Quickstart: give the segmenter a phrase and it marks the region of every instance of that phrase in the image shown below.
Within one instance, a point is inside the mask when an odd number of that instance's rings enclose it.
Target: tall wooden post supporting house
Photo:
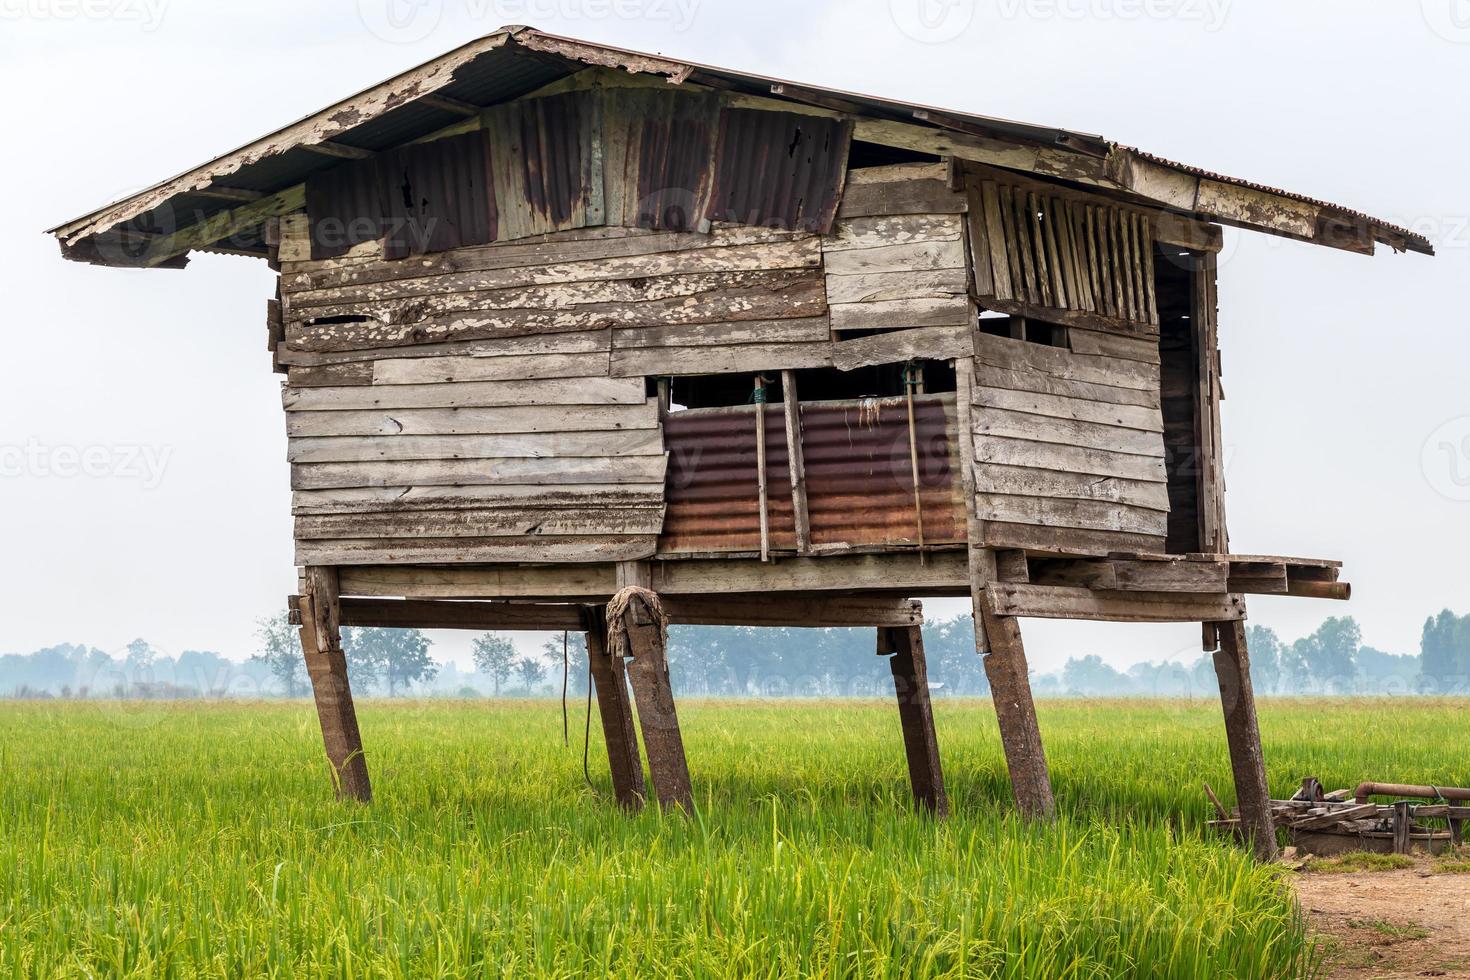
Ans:
[[[969,596],[1019,808],[1043,819],[1055,809],[1019,624],[1026,617],[1199,624],[1216,657],[1237,796],[1261,853],[1270,853],[1264,770],[1244,640],[1245,593],[1346,598],[1336,562],[1231,553],[1225,526],[1215,263],[1225,225],[1368,255],[1378,246],[1432,253],[1422,236],[1339,206],[1183,166],[1096,137],[822,89],[514,28],[500,30],[193,170],[54,229],[66,258],[112,266],[180,268],[194,251],[260,256],[280,275],[266,308],[266,345],[283,385],[303,637],[328,753],[344,796],[368,798],[368,770],[335,629],[342,625],[585,630],[618,801],[693,805],[664,643],[668,623],[873,627],[891,666],[917,806],[941,815],[946,808],[914,596]],[[631,705],[636,702],[652,779],[646,785]]]

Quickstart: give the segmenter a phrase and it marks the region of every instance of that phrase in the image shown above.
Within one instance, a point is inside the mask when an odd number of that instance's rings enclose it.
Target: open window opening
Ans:
[[[983,311],[979,320],[979,331],[984,334],[1021,340],[1031,343],[1064,349],[1070,349],[1070,341],[1067,326],[1028,317],[1000,314],[989,311]]]
[[[1201,551],[1200,516],[1200,486],[1205,460],[1200,415],[1200,383],[1197,326],[1193,321],[1199,253],[1160,243],[1155,248],[1155,273],[1160,329],[1161,402],[1169,511],[1167,523],[1166,551],[1181,554]]]
[[[903,396],[910,382],[916,394],[937,394],[956,391],[956,373],[951,362],[946,360],[916,360],[911,362],[877,365],[844,372],[829,367],[792,371],[800,402],[855,400]],[[647,397],[667,397],[667,409],[672,412],[709,408],[721,408],[752,404],[762,399],[769,405],[784,402],[783,371],[776,370],[759,373],[745,373],[646,379]]]
[[[681,411],[689,409],[719,408],[754,404],[759,400],[774,405],[784,400],[781,372],[777,371],[656,378],[646,379],[647,396],[666,398],[666,407],[671,411]],[[757,395],[757,388],[762,390],[763,398]]]
[[[941,157],[916,151],[870,143],[854,139],[850,143],[848,162],[848,169],[857,169],[905,163],[934,163],[941,162]]]

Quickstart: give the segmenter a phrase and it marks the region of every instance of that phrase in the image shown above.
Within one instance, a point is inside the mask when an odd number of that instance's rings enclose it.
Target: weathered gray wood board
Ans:
[[[833,331],[882,330],[971,324],[974,315],[969,301],[964,220],[965,196],[948,189],[943,165],[900,165],[862,169],[852,173],[834,234],[822,238],[823,263]]]
[[[507,337],[504,326],[555,314],[577,298],[638,303],[637,274],[653,265],[682,274],[683,291],[696,294],[707,278],[771,265],[818,268],[819,250],[802,259],[797,239],[780,235],[773,253],[749,237],[706,235],[696,249],[686,236],[651,234],[610,235],[600,228],[527,244],[474,247],[391,263],[369,254],[292,265],[281,280],[289,376],[284,392],[299,563],[336,565],[532,561],[575,562],[625,561],[648,557],[662,525],[665,454],[656,401],[648,398],[642,378],[610,378],[611,334],[607,323],[589,322],[583,330]],[[439,316],[449,325],[441,334],[413,330],[388,344],[359,322],[313,324],[314,318],[355,316],[416,323]],[[661,244],[671,251],[629,255],[633,244]],[[476,316],[483,329],[453,320],[461,309]]]
[[[1116,342],[1133,339],[1070,327],[1072,350],[977,333],[971,393],[977,509],[986,545],[1084,553],[1101,549],[1162,551],[1169,508],[1156,351]]]
[[[976,293],[984,306],[1005,312],[1047,310],[1062,321],[1082,325],[1100,325],[1157,333],[1159,317],[1154,281],[1154,220],[1149,212],[999,171],[986,170],[967,179],[968,215]]]

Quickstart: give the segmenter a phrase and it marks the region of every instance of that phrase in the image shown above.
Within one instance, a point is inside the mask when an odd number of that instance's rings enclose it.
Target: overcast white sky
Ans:
[[[167,652],[212,648],[238,658],[251,653],[254,620],[278,609],[295,584],[280,389],[264,348],[264,305],[273,285],[263,261],[198,255],[185,272],[112,270],[63,262],[44,229],[200,162],[507,23],[814,83],[1096,133],[1173,158],[1347,204],[1422,230],[1437,242],[1441,256],[1357,255],[1227,231],[1221,286],[1229,520],[1235,551],[1343,558],[1356,593],[1351,603],[1252,598],[1252,618],[1294,638],[1328,615],[1356,615],[1371,645],[1413,652],[1424,616],[1445,606],[1470,611],[1470,352],[1462,287],[1470,262],[1470,111],[1470,0],[850,0],[352,0],[308,5],[284,0],[0,0],[0,122],[6,135],[0,181],[11,216],[0,229],[5,305],[5,381],[0,386],[0,654],[69,640],[115,650],[139,634]],[[1197,653],[1198,628],[1027,623],[1032,665],[1051,670],[1073,655],[1098,652],[1117,665]],[[435,652],[463,662],[468,640],[443,634]],[[86,453],[95,475],[57,473]],[[931,613],[961,612],[965,602],[930,602]]]

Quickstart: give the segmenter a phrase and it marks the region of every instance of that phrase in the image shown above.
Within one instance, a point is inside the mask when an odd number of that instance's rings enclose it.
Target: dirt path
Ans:
[[[1305,871],[1297,879],[1298,897],[1313,929],[1329,939],[1324,975],[1331,978],[1470,977],[1470,874],[1438,873],[1434,862],[1426,860],[1411,869],[1328,873]]]

